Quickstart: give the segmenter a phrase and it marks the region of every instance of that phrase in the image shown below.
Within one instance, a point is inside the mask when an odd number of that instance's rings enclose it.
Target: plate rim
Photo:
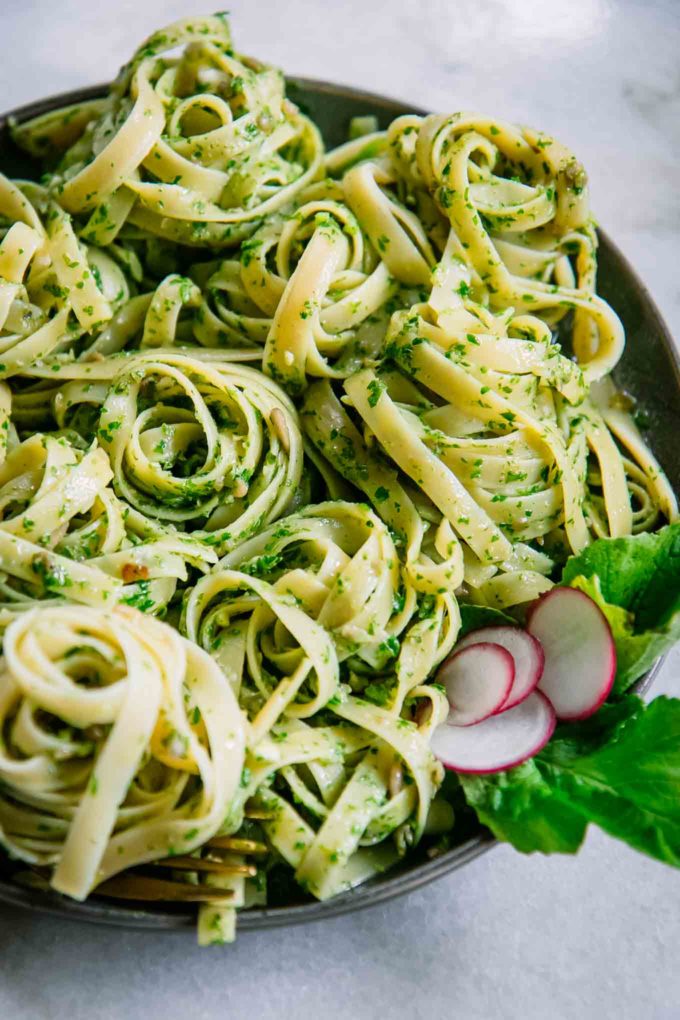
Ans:
[[[307,902],[284,907],[247,909],[239,913],[238,932],[297,925],[335,917],[374,906],[409,893],[462,867],[499,844],[488,831],[480,827],[479,833],[438,856],[414,867],[412,871],[398,871],[390,877],[380,877],[329,900]],[[33,889],[5,880],[0,874],[0,903],[63,919],[86,922],[102,926],[161,932],[195,931],[195,905],[175,911],[158,912],[148,909],[126,908],[95,896],[82,902],[74,901],[56,892]],[[361,100],[395,116],[405,113],[426,115],[427,111],[404,100],[347,85],[296,75],[285,76],[287,84],[318,94],[351,100]],[[100,83],[42,97],[0,114],[0,133],[13,123],[20,123],[59,108],[104,97],[110,83]],[[604,230],[598,227],[599,239],[615,256],[635,283],[654,323],[673,368],[677,385],[680,391],[680,352],[652,295],[627,257]],[[663,655],[636,685],[637,693],[644,694],[652,685],[665,659]]]

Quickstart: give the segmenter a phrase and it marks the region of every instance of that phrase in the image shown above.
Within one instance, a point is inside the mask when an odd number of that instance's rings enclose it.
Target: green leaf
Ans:
[[[587,824],[592,822],[635,848],[667,863],[680,867],[680,700],[660,697],[647,706],[637,697],[628,697],[617,703],[604,706],[594,717],[581,723],[561,725],[547,747],[529,763],[489,777],[459,776],[468,802],[497,837],[511,842],[520,852],[575,852],[580,846]]]
[[[680,639],[680,523],[667,526],[654,534],[643,534],[627,538],[598,540],[578,556],[570,558],[564,568],[562,583],[581,589],[597,602],[609,621],[617,648],[617,671],[615,691],[622,694],[653,665],[654,661]]]
[[[460,607],[461,619],[460,639],[468,633],[483,627],[489,626],[510,625],[517,626],[517,621],[499,610],[489,607],[462,603]]]
[[[599,576],[602,595],[605,601],[624,608],[634,615],[636,633],[662,625],[680,610],[680,521],[652,534],[642,534],[626,538],[598,540],[577,556],[570,558],[564,568],[562,583],[569,584],[578,576]]]
[[[644,710],[644,702],[638,697],[631,695],[619,701],[605,704],[592,717],[577,723],[559,723],[550,742],[537,757],[541,760],[551,761],[556,760],[567,762],[576,758],[594,754],[608,744],[617,741],[625,726],[639,717]]]
[[[674,643],[680,640],[680,611],[673,615],[665,625],[658,629],[651,629],[635,634],[634,629],[634,617],[629,611],[603,600],[598,576],[590,578],[577,577],[572,580],[571,586],[580,589],[590,596],[599,606],[609,622],[616,647],[617,659],[617,669],[614,690],[617,694],[625,693],[633,683],[647,672],[661,655],[665,653]]]
[[[542,776],[558,797],[611,835],[621,839],[637,849],[667,863],[680,867],[680,700],[659,697],[646,707],[637,699],[626,699],[636,703],[637,709],[627,720],[615,719],[617,729],[597,750],[585,755],[573,755],[575,735],[567,743],[553,742],[539,756],[537,764]],[[609,706],[614,711],[621,706]]]
[[[545,853],[557,852],[575,853],[582,843],[587,825],[582,816],[554,797],[552,789],[542,776],[534,761],[529,761],[511,770],[488,776],[460,775],[459,779],[467,801],[474,809],[481,822],[487,826],[498,839],[511,843],[519,851],[527,853],[538,851]]]

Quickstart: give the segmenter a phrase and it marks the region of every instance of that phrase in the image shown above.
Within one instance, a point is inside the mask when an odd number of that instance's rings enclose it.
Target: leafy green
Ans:
[[[667,526],[655,534],[643,534],[628,538],[598,540],[579,555],[568,560],[563,573],[562,582],[581,589],[597,602],[609,621],[616,644],[617,658],[616,693],[623,693],[650,668],[656,659],[680,639],[680,523]]]
[[[561,726],[548,746],[528,764],[489,777],[459,776],[467,799],[480,818],[499,838],[510,841],[519,851],[576,852],[589,822],[593,822],[610,834],[657,859],[680,867],[680,700],[659,697],[648,706],[632,695],[617,703],[604,706],[594,717],[581,723]]]
[[[525,853],[537,851],[545,853],[557,852],[574,853],[580,848],[588,824],[581,815],[555,796],[549,784],[544,779],[534,759],[507,771],[483,776],[460,774],[459,778],[469,805],[474,808],[481,822],[487,826],[498,839],[511,843],[518,850]]]
[[[600,606],[611,626],[617,649],[616,701],[608,703],[586,721],[560,725],[548,745],[536,757],[518,767],[488,776],[459,775],[459,779],[467,800],[482,821],[500,839],[506,840],[523,852],[577,852],[590,822],[657,859],[680,867],[680,700],[660,697],[647,706],[638,698],[624,693],[680,636],[680,524],[671,525],[656,534],[596,541],[581,554],[567,561],[561,582],[583,590]],[[506,620],[505,616],[480,607],[466,607],[463,611],[463,631]]]
[[[486,606],[460,603],[461,625],[459,637],[463,637],[470,632],[486,626],[511,625],[517,626],[517,621],[499,610]]]
[[[565,566],[562,579],[563,583],[569,584],[578,576],[599,576],[603,600],[628,610],[634,616],[636,633],[665,624],[680,610],[680,522],[668,526],[653,534],[642,534],[626,538],[598,540],[577,556],[570,558]]]
[[[585,592],[598,604],[609,622],[616,647],[617,661],[617,669],[614,687],[614,693],[621,694],[628,690],[632,684],[649,670],[658,658],[680,639],[680,610],[662,627],[635,633],[633,614],[617,605],[607,602],[602,596],[599,576],[588,578],[580,576],[573,579],[570,585]]]

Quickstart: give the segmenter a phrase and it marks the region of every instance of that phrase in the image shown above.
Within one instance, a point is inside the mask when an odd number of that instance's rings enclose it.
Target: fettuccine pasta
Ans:
[[[178,21],[143,42],[104,97],[13,126],[15,141],[45,166],[40,183],[0,177],[0,625],[5,641],[0,673],[0,843],[18,864],[17,878],[81,899],[93,893],[126,899],[198,902],[201,943],[231,940],[238,910],[262,903],[291,878],[308,894],[326,900],[384,871],[424,838],[434,854],[456,839],[455,814],[429,740],[449,709],[435,670],[456,645],[465,612],[500,610],[517,616],[553,584],[565,559],[601,537],[634,535],[678,516],[674,494],[635,423],[633,401],[610,378],[625,346],[622,323],[596,290],[597,240],[583,167],[560,143],[541,133],[472,113],[399,117],[383,131],[371,117],[355,122],[348,143],[326,153],[317,126],[289,99],[281,72],[234,51],[224,15]]]

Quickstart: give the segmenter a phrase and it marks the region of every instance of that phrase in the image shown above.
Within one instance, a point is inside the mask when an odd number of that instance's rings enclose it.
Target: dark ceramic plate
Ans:
[[[601,233],[598,291],[618,311],[627,332],[627,348],[616,373],[617,383],[635,397],[648,418],[654,449],[676,490],[680,489],[680,454],[676,443],[680,430],[680,363],[670,335],[651,297],[627,261],[605,234]],[[325,903],[301,899],[301,893],[287,885],[276,890],[276,903],[265,909],[253,909],[240,915],[239,930],[253,930],[327,918],[376,904],[419,887],[462,866],[494,845],[493,838],[462,810],[459,844],[431,860],[423,846],[390,872]],[[79,904],[56,893],[27,889],[12,881],[12,863],[0,857],[0,901],[63,917],[122,927],[161,930],[194,929],[196,908],[181,906],[113,903],[97,895]],[[342,86],[304,79],[291,79],[288,93],[321,128],[328,148],[345,142],[350,118],[374,113],[383,128],[399,114],[424,112],[405,103]],[[104,85],[47,98],[0,117],[0,170],[11,177],[32,177],[41,171],[11,143],[8,128],[9,116],[21,122],[54,109],[103,95]],[[651,684],[659,663],[640,685],[643,690]]]

